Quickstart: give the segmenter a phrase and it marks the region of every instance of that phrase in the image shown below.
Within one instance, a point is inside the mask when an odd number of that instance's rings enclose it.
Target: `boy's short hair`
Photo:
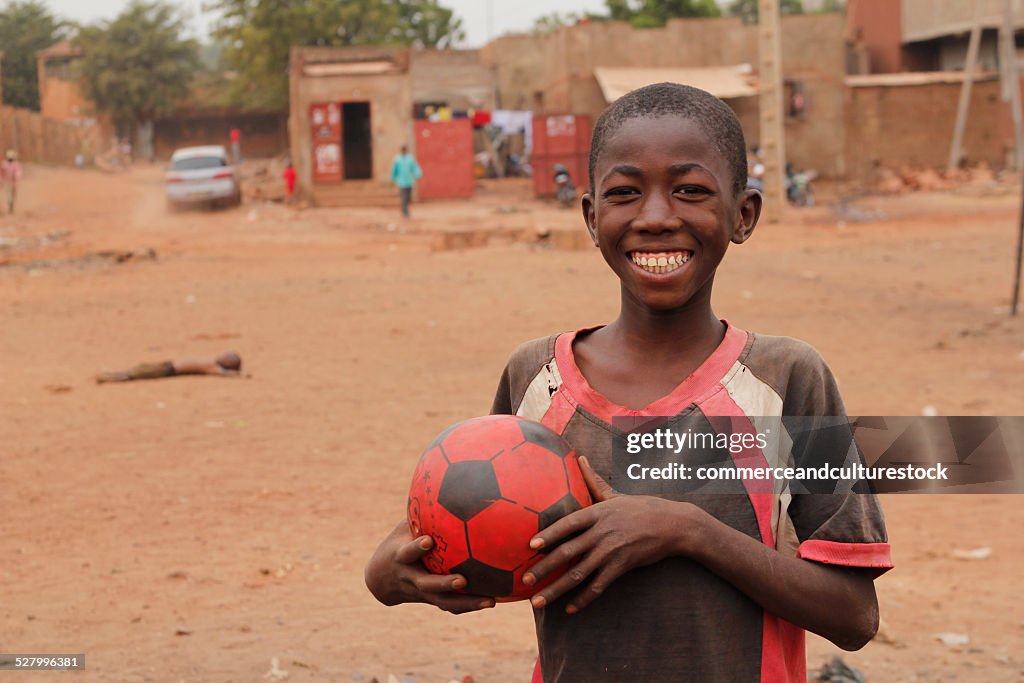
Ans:
[[[720,99],[703,90],[690,86],[674,83],[664,82],[646,86],[632,91],[613,102],[599,117],[593,130],[589,159],[589,179],[591,192],[594,188],[594,174],[598,158],[603,151],[607,140],[627,121],[638,118],[655,118],[668,115],[676,115],[693,121],[702,127],[716,149],[724,158],[732,172],[734,193],[740,193],[747,185],[746,145],[742,128],[734,111]]]

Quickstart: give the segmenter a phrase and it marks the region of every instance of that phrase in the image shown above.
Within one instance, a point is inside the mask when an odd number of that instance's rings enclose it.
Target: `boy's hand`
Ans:
[[[496,603],[492,598],[452,593],[467,587],[466,579],[460,575],[436,575],[428,572],[421,562],[422,557],[433,547],[433,540],[428,535],[413,539],[406,523],[402,521],[380,545],[369,562],[364,573],[366,584],[373,595],[382,603],[389,606],[409,602],[418,602],[431,604],[454,614],[458,614],[493,607]]]
[[[532,548],[556,547],[525,574],[523,580],[529,585],[538,582],[554,570],[571,561],[578,561],[558,579],[533,597],[531,602],[535,608],[544,607],[593,576],[587,587],[576,594],[566,607],[568,613],[575,613],[593,601],[615,580],[633,568],[650,565],[678,551],[680,530],[684,525],[680,518],[681,504],[655,497],[619,494],[591,468],[585,457],[579,457],[581,470],[595,501],[594,505],[566,516],[540,532],[530,543]]]

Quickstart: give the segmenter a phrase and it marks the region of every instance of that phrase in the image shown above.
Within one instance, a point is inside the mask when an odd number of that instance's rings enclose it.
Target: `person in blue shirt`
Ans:
[[[403,216],[409,217],[409,205],[411,200],[413,188],[417,180],[422,177],[422,171],[414,156],[408,152],[408,145],[403,145],[399,154],[393,160],[391,175],[391,182],[400,189],[401,208]]]

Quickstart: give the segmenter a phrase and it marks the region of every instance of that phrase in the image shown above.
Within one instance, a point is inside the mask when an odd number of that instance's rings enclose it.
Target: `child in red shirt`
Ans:
[[[283,177],[285,182],[287,199],[289,203],[293,200],[296,182],[296,172],[293,164],[289,162],[283,172]]]

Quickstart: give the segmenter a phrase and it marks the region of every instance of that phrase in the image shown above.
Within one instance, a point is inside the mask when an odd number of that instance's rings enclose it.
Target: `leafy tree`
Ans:
[[[397,2],[399,21],[394,31],[401,43],[419,47],[438,48],[450,48],[465,38],[460,19],[454,16],[453,11],[439,5],[437,0],[427,0]]]
[[[729,7],[729,13],[734,16],[738,16],[742,17],[745,23],[754,24],[758,23],[759,11],[759,5],[758,0],[735,0]],[[802,0],[780,0],[779,6],[781,15],[801,14],[805,11],[803,5]]]
[[[230,96],[233,101],[252,108],[281,108],[288,102],[288,65],[291,46],[405,45],[434,48],[448,48],[464,38],[461,22],[452,11],[431,0],[214,0],[209,8],[220,12],[221,17],[213,36],[224,43],[223,64],[237,75],[231,83]]]
[[[629,21],[638,28],[647,28],[664,26],[670,18],[703,17],[720,16],[720,10],[715,0],[605,0],[609,19]]]
[[[84,94],[94,102],[98,110],[110,114],[115,123],[133,132],[137,124],[171,112],[179,101],[188,95],[193,77],[199,67],[198,46],[194,40],[182,38],[184,19],[174,5],[159,1],[133,0],[117,18],[82,28],[74,41],[84,49],[84,56],[80,65],[80,76]]]
[[[12,1],[0,10],[0,50],[3,54],[0,58],[0,70],[2,74],[2,101],[10,105],[38,110],[40,106],[36,56],[36,52],[51,46],[61,38],[66,28],[65,23],[51,15],[44,4],[38,0]]]
[[[569,12],[565,14],[556,11],[548,14],[537,17],[534,21],[533,28],[533,32],[539,34],[551,32],[563,26],[568,26],[576,24],[581,18],[580,14],[573,12]]]

